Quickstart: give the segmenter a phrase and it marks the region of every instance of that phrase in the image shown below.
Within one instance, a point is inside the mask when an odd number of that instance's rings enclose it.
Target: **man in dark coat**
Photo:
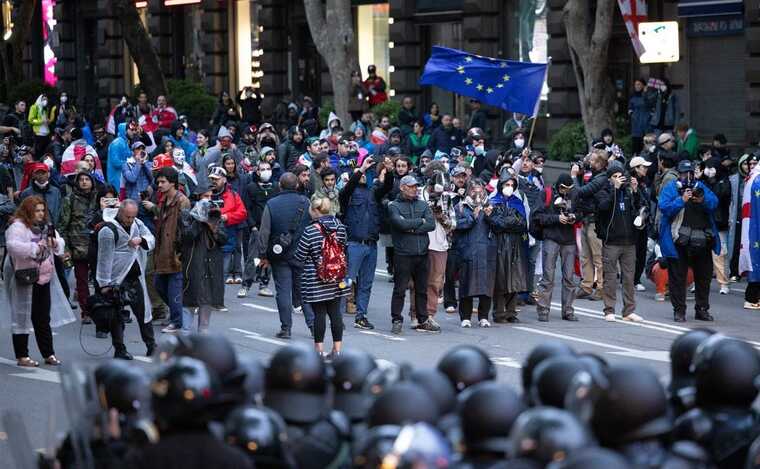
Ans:
[[[184,276],[183,295],[183,306],[190,308],[197,308],[198,321],[197,328],[200,333],[208,330],[212,305],[224,305],[224,255],[221,248],[227,243],[227,235],[221,220],[221,211],[213,207],[209,202],[212,197],[212,190],[206,186],[196,187],[196,195],[200,198],[191,210],[182,214],[183,231],[182,244],[182,259]],[[192,329],[192,321],[183,321],[184,328]]]
[[[453,147],[461,146],[463,142],[459,132],[457,130],[453,125],[452,120],[452,116],[449,114],[444,114],[441,120],[441,124],[432,134],[428,147],[433,153],[439,151],[448,155]]]

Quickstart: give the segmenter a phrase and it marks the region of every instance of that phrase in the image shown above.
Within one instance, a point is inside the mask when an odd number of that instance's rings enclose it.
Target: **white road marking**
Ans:
[[[384,338],[385,339],[393,341],[403,341],[407,340],[405,338],[392,335],[385,334],[373,331],[367,330],[358,330],[357,332],[362,334],[375,336]]]
[[[279,312],[277,309],[264,306],[262,306],[250,303],[242,303],[242,305],[248,307],[269,312],[273,312],[277,313]]]
[[[667,363],[671,362],[670,361],[669,351],[637,351],[633,352],[608,352],[608,353],[620,356],[643,359],[663,362]]]
[[[16,361],[0,357],[0,364],[3,364],[17,368],[17,369],[27,371],[24,373],[10,373],[9,376],[13,376],[23,378],[55,383],[60,383],[59,372],[37,367],[18,367],[17,362]]]
[[[509,357],[491,357],[491,361],[495,364],[501,366],[513,368],[520,369],[522,368],[521,364],[514,359]]]
[[[238,328],[230,328],[230,330],[244,334],[248,338],[262,342],[283,346],[288,344],[287,342],[279,340],[266,337],[259,333]]]
[[[153,359],[151,357],[145,356],[138,356],[136,355],[132,357],[136,360],[147,363],[153,363]]]
[[[571,336],[564,334],[557,333],[521,326],[515,326],[514,329],[520,330],[528,332],[562,339],[570,341],[573,341],[615,350],[622,352],[638,352],[638,350],[597,341]]]

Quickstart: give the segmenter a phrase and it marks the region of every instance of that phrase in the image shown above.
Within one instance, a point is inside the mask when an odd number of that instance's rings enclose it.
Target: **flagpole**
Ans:
[[[540,95],[537,102],[531,127],[529,135],[529,139],[527,143],[527,148],[530,148],[532,140],[534,133],[536,122],[538,119],[538,109],[540,105]],[[548,75],[548,70],[551,65],[552,59],[551,55],[547,59],[547,64],[544,83],[546,82]]]

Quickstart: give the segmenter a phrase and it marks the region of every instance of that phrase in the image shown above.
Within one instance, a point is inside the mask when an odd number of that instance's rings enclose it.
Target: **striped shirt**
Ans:
[[[313,303],[328,301],[338,297],[345,296],[349,293],[349,288],[339,288],[339,282],[324,282],[317,277],[317,268],[321,262],[322,247],[324,238],[316,222],[305,228],[297,246],[296,259],[304,264],[303,272],[301,278],[301,294],[304,302]],[[326,216],[319,219],[328,231],[337,231],[338,242],[345,249],[347,237],[345,226],[333,216]]]

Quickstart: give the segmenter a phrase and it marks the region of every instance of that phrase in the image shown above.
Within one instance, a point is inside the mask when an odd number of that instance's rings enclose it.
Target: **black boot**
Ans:
[[[118,359],[129,360],[133,360],[133,356],[128,352],[126,348],[117,348],[114,354],[114,358]]]
[[[286,339],[290,339],[291,337],[291,331],[289,328],[283,327],[276,335],[277,338]]]

